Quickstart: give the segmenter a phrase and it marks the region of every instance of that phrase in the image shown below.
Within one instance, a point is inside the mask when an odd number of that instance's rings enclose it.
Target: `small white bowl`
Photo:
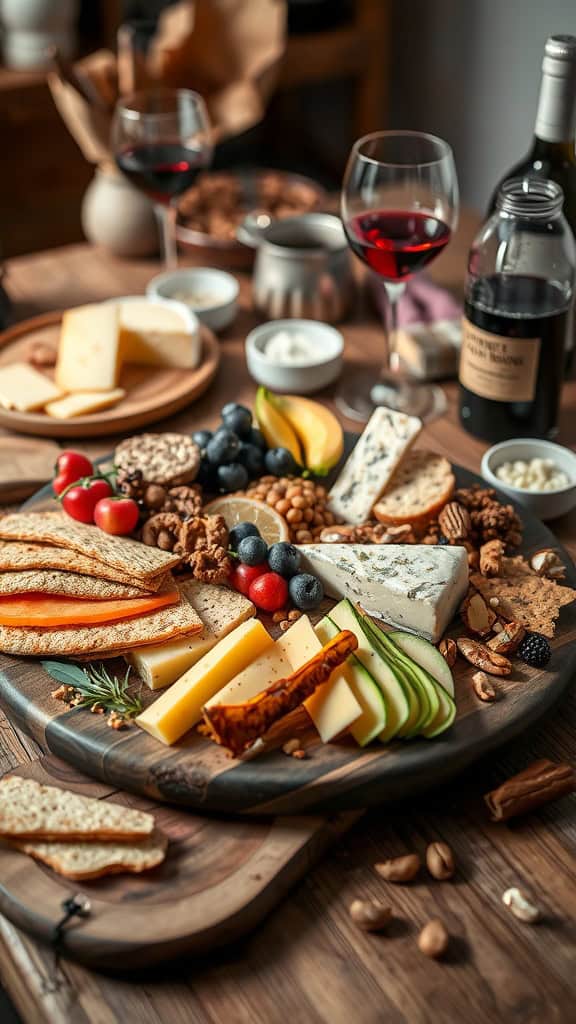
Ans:
[[[523,439],[519,438],[502,442],[491,447],[484,454],[481,465],[481,474],[490,485],[498,489],[526,508],[542,520],[550,520],[566,514],[576,506],[576,454],[569,448],[539,439]],[[545,458],[553,460],[557,467],[566,474],[571,484],[558,490],[544,491],[533,491],[515,487],[500,480],[495,473],[502,463],[519,460],[528,461],[534,458]]]
[[[343,357],[344,339],[338,330],[320,321],[301,319],[284,319],[267,322],[252,330],[246,339],[245,350],[248,369],[252,377],[259,383],[277,392],[305,394],[314,393],[334,382],[341,373]],[[280,332],[304,334],[311,338],[315,351],[314,361],[286,364],[270,360],[265,354],[265,347],[270,338]]]
[[[155,276],[147,285],[146,294],[152,298],[174,299],[186,305],[198,318],[202,323],[215,331],[224,330],[234,319],[237,312],[239,285],[235,277],[221,270],[209,268],[182,268]],[[195,301],[195,296],[206,296],[206,301]],[[187,292],[191,298],[186,297]]]

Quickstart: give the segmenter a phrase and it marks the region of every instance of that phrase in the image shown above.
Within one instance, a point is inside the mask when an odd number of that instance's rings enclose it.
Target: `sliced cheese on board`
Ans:
[[[126,393],[123,388],[116,388],[106,392],[80,392],[72,394],[48,403],[45,407],[45,412],[50,416],[61,419],[69,419],[101,410],[112,406],[122,399]]]
[[[198,329],[185,307],[182,312],[170,305],[146,300],[147,299],[120,302],[120,341],[123,361],[148,365],[193,368],[200,362],[201,344]]]
[[[364,611],[389,623],[423,636],[435,643],[440,639],[455,613],[468,588],[468,560],[465,548],[456,546],[424,545],[384,545],[314,544],[299,546],[304,568],[320,577],[327,595],[338,598],[346,597],[360,604]]]
[[[168,746],[174,743],[201,719],[201,710],[210,698],[258,657],[273,646],[273,639],[258,619],[252,619],[243,623],[221,640],[160,697],[136,718],[137,725]]]
[[[81,306],[67,311],[63,314],[55,376],[56,383],[64,392],[109,391],[116,387],[121,367],[118,308],[115,304],[104,303]]]
[[[370,519],[371,509],[385,489],[399,463],[422,429],[422,422],[417,418],[383,407],[378,407],[374,412],[329,493],[328,500],[330,510],[340,519],[352,524],[361,524]]]
[[[7,409],[13,408],[23,412],[29,412],[41,409],[49,402],[60,397],[63,392],[54,383],[41,373],[26,363],[13,363],[0,367],[0,405]]]

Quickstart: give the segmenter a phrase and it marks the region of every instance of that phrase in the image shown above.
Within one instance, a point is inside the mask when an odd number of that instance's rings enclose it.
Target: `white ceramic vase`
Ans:
[[[64,58],[73,57],[76,49],[76,23],[79,11],[79,0],[0,0],[0,21],[3,31],[3,53],[4,63],[9,67],[16,69],[43,69],[51,64],[50,50],[56,47]]]
[[[152,203],[125,178],[113,168],[98,168],[83,198],[81,216],[83,231],[88,241],[105,247],[115,254],[121,256],[145,256],[157,254],[159,246],[159,235]]]

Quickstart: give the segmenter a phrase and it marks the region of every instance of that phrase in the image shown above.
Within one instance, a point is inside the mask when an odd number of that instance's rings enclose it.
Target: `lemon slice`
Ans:
[[[222,515],[229,529],[240,522],[250,522],[256,525],[262,537],[269,545],[281,541],[288,541],[290,537],[288,525],[283,517],[274,509],[262,502],[244,497],[224,496],[214,500],[204,507],[205,513]]]

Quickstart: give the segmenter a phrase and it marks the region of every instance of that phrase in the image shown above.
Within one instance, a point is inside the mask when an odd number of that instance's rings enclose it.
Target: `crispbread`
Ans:
[[[138,843],[96,842],[11,842],[12,846],[50,867],[60,875],[75,880],[88,880],[119,873],[141,873],[157,866],[166,858],[167,838],[156,832],[148,838]]]
[[[136,471],[142,473],[143,480],[153,483],[169,486],[191,482],[196,478],[200,464],[200,449],[190,436],[171,432],[167,432],[160,434],[142,434],[126,438],[117,445],[114,454],[114,465],[128,473]]]
[[[224,586],[204,583],[194,579],[184,580],[180,583],[180,590],[198,614],[203,624],[206,633],[221,635],[229,626],[231,621],[238,624],[255,614],[254,604],[247,598],[238,592]]]
[[[373,514],[379,521],[387,524],[416,523],[432,518],[450,498],[454,490],[455,480],[451,465],[446,458],[431,452],[419,449],[409,451],[395,471],[393,477],[373,509]]]
[[[155,643],[182,635],[195,635],[201,632],[203,627],[201,619],[188,601],[182,600],[177,604],[134,619],[103,625],[75,627],[43,628],[0,626],[0,651],[14,655],[39,657],[50,655],[70,656],[91,654],[98,657],[111,650],[128,650],[146,644]]]
[[[0,573],[47,569],[69,571],[88,576],[120,582],[133,586],[135,581],[131,575],[63,547],[57,547],[45,544],[0,540]],[[167,576],[161,575],[146,580],[145,587],[146,591],[156,591],[166,583]]]
[[[145,597],[149,595],[148,591],[128,584],[60,570],[29,570],[21,572],[10,572],[0,573],[0,596],[35,593],[91,600],[126,600]]]
[[[8,776],[0,779],[0,837],[11,839],[55,840],[62,842],[91,838],[96,840],[133,841],[151,836],[154,828],[154,817],[150,814],[106,801],[101,801],[52,786],[42,785],[35,780],[14,776]]]
[[[4,539],[47,543],[73,550],[106,565],[112,566],[128,575],[136,582],[163,575],[182,560],[172,553],[148,546],[134,540],[105,533],[95,526],[77,522],[59,512],[38,513],[14,513],[0,519],[0,537]]]
[[[556,621],[562,607],[571,603],[576,599],[576,591],[533,573],[523,558],[504,558],[501,577],[487,578],[478,573],[470,576],[470,582],[482,595],[488,603],[493,596],[498,598],[497,614],[506,620],[519,622],[529,629],[540,633],[549,638],[554,636]]]

